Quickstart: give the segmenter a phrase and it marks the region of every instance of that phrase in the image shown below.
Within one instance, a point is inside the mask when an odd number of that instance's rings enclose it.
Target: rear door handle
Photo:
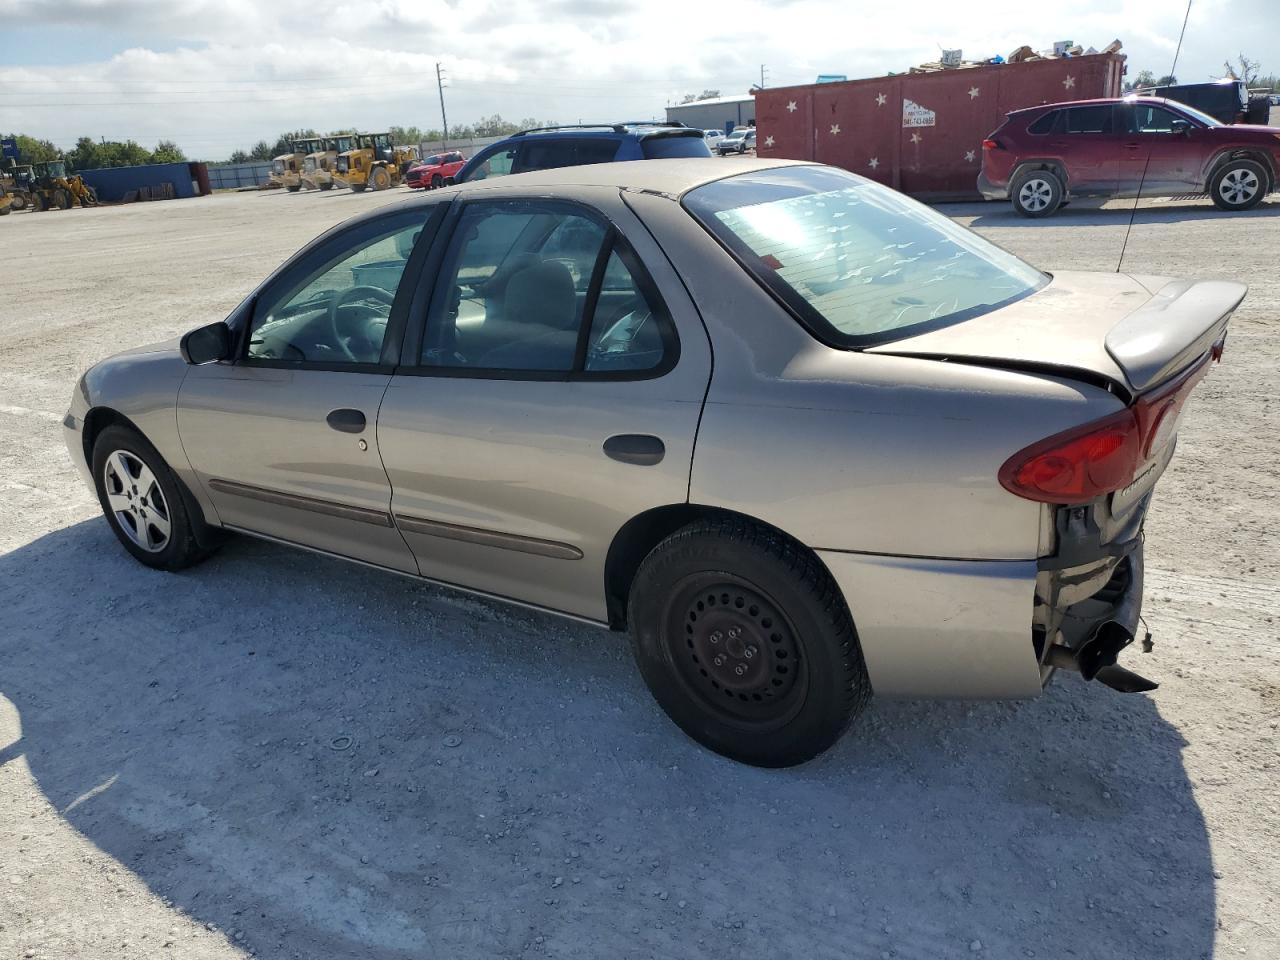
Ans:
[[[327,424],[333,429],[345,433],[358,434],[365,430],[367,423],[366,418],[362,411],[349,408],[340,408],[331,411],[326,418]]]
[[[603,445],[604,453],[611,458],[620,462],[636,465],[655,465],[661,462],[665,455],[665,446],[662,440],[656,436],[639,434],[620,434],[608,438]]]

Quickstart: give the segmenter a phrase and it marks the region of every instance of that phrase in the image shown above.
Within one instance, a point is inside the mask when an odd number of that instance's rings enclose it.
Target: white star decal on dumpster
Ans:
[[[969,88],[968,94],[971,99],[975,99],[979,96],[980,90],[977,86]]]
[[[840,128],[839,124],[835,124],[830,127],[830,133],[833,135],[838,135],[840,132]]]
[[[796,101],[789,101],[786,108],[788,111],[794,113],[797,109],[797,105]]]
[[[974,150],[970,150],[965,153],[965,161],[971,163],[975,161],[976,153]]]
[[[878,106],[883,106],[887,102],[887,98],[885,94],[879,93],[876,97],[876,101]]]
[[[764,143],[764,147],[772,147],[774,144],[774,138],[770,135],[765,138]]]
[[[873,170],[878,169],[879,161],[877,157],[872,157],[869,161],[868,166]]]
[[[1065,89],[1072,89],[1075,85],[1075,78],[1071,76],[1067,76],[1062,82]]]
[[[913,133],[910,139],[913,144],[919,144],[922,139],[918,133]]]

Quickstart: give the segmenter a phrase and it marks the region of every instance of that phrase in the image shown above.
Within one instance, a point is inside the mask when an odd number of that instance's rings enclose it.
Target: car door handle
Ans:
[[[355,434],[363,432],[367,424],[365,415],[359,410],[348,408],[340,408],[331,411],[326,418],[327,424],[333,429],[341,432]]]
[[[611,458],[620,462],[636,465],[656,465],[662,461],[665,455],[665,446],[662,440],[656,436],[639,434],[620,434],[608,438],[603,445],[604,453]]]

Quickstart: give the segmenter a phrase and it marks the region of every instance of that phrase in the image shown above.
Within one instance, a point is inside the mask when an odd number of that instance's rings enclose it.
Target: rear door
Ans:
[[[1063,109],[1049,138],[1048,145],[1051,153],[1060,157],[1067,166],[1069,189],[1076,194],[1109,195],[1116,191],[1120,172],[1121,139],[1113,126],[1113,109],[1111,104],[1097,104]]]
[[[263,287],[245,318],[235,362],[191,366],[178,395],[177,421],[184,450],[223,522],[228,526],[398,570],[416,572],[414,559],[390,518],[391,488],[378,454],[375,426],[378,409],[389,383],[423,249],[412,256],[433,208],[419,205],[411,209],[365,221],[327,238]]]
[[[692,302],[661,251],[614,190],[582,188],[577,202],[516,197],[460,202],[448,245],[441,245],[423,275],[435,280],[423,326],[406,343],[405,364],[392,379],[378,419],[379,444],[394,493],[391,509],[425,577],[605,621],[604,570],[610,544],[623,524],[652,507],[686,502],[694,437],[711,370],[709,342]]]

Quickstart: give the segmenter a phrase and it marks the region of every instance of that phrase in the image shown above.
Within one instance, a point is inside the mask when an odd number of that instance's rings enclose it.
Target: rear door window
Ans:
[[[1102,105],[1072,108],[1065,111],[1065,132],[1069,134],[1095,134],[1110,133],[1112,126],[1112,105]]]
[[[552,169],[575,165],[576,161],[574,141],[566,139],[543,139],[525,143],[521,147],[517,166],[519,172]]]

